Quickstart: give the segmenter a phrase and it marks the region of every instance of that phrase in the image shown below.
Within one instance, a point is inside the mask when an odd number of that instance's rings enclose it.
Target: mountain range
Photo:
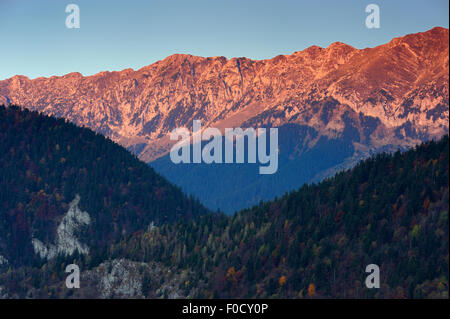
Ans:
[[[203,57],[181,54],[173,55],[136,71],[129,69],[118,72],[104,72],[85,77],[78,73],[34,79],[18,75],[0,82],[0,104],[16,104],[51,115],[64,118],[80,126],[85,126],[108,137],[127,148],[185,191],[199,197],[208,207],[231,212],[280,195],[305,183],[318,181],[377,152],[408,148],[426,140],[439,138],[448,131],[449,109],[449,29],[437,27],[428,31],[396,38],[384,45],[359,50],[338,41],[325,48],[314,46],[290,55],[282,55],[266,60],[252,60],[247,58]],[[212,166],[204,165],[174,165],[167,154],[173,142],[167,135],[176,127],[191,128],[193,119],[202,120],[202,127],[279,127],[280,161],[278,173],[273,176],[259,176],[255,165]],[[235,185],[243,185],[243,190],[237,190]]]

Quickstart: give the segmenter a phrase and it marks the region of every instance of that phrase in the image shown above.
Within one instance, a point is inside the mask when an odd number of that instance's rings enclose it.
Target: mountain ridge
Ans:
[[[283,118],[270,124],[274,126],[293,121],[291,116],[300,114],[314,102],[330,97],[358,112],[381,119],[382,123],[388,127],[398,127],[407,122],[413,122],[419,132],[438,137],[448,130],[448,73],[448,29],[437,27],[428,31],[395,38],[386,44],[360,50],[340,42],[331,43],[327,48],[312,46],[304,50],[263,60],[253,60],[246,58],[204,57],[182,54],[175,54],[137,70],[108,71],[85,77],[75,72],[62,76],[42,77],[31,80],[23,76],[16,76],[0,82],[0,102],[8,104],[18,104],[53,115],[66,118],[80,126],[86,126],[109,137],[135,152],[142,159],[148,162],[165,154],[170,147],[167,135],[175,126],[192,126],[192,119],[202,119],[206,125],[222,127],[226,125],[238,126],[268,111],[283,111]],[[436,110],[434,121],[430,121],[426,111]]]

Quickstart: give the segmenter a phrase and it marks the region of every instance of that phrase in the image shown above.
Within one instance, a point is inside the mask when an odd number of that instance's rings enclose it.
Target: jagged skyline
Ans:
[[[341,1],[337,2],[326,0],[314,2],[284,0],[275,2],[263,1],[254,2],[222,1],[167,2],[163,1],[128,1],[126,5],[104,1],[75,1],[80,9],[81,29],[67,29],[64,24],[68,14],[64,11],[67,3],[50,0],[36,2],[4,0],[0,2],[0,37],[3,47],[11,50],[0,50],[0,60],[5,62],[0,69],[0,79],[6,79],[18,74],[32,78],[65,74],[76,71],[88,76],[105,70],[117,71],[129,68],[138,69],[176,53],[182,53],[203,56],[247,57],[255,60],[272,58],[279,54],[291,54],[313,45],[325,47],[334,42],[339,41],[353,46],[358,49],[380,45],[395,37],[428,30],[436,26],[448,28],[448,1],[376,1],[381,13],[381,29],[367,29],[365,25],[366,13],[365,8],[369,2]]]

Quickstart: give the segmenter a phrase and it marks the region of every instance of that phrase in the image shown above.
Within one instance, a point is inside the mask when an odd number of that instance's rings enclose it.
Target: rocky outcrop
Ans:
[[[176,272],[166,268],[162,264],[151,262],[147,263],[143,262],[137,262],[126,259],[112,259],[104,262],[98,266],[81,274],[81,288],[76,290],[73,297],[116,298],[171,298],[169,299],[192,297],[192,295],[185,295],[185,290],[179,288],[185,286],[185,282],[188,282],[189,275],[186,271],[180,272]],[[188,289],[187,293],[194,293],[195,290]]]
[[[56,243],[47,245],[41,242],[39,239],[33,238],[32,242],[35,253],[39,255],[42,258],[51,259],[55,257],[59,254],[70,256],[76,251],[81,254],[88,254],[89,248],[84,244],[79,241],[76,235],[81,228],[89,225],[91,221],[89,214],[80,210],[78,206],[81,197],[77,194],[75,198],[69,205],[69,209],[62,219],[61,223],[58,225],[56,233]]]
[[[8,264],[8,260],[4,257],[1,255],[0,256],[0,267]]]

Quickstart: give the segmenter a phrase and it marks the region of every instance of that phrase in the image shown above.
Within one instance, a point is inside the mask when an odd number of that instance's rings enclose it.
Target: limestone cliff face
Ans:
[[[80,242],[76,235],[77,232],[84,227],[88,226],[91,222],[90,215],[86,212],[81,211],[78,206],[81,197],[77,194],[75,198],[69,205],[69,209],[62,219],[56,230],[56,243],[47,245],[41,242],[39,239],[33,238],[32,242],[35,253],[39,255],[43,259],[51,259],[55,257],[59,254],[69,256],[73,255],[77,251],[81,254],[88,254],[90,250],[88,246]]]
[[[449,62],[449,29],[435,28],[425,32],[394,39],[385,45],[359,50],[342,43],[334,43],[326,48],[313,46],[303,51],[258,61],[245,58],[203,57],[177,54],[135,71],[130,68],[119,72],[103,72],[86,78],[77,72],[58,77],[30,79],[23,76],[17,76],[0,82],[0,103],[13,103],[68,119],[76,124],[89,127],[128,147],[147,162],[165,154],[171,145],[167,135],[173,128],[182,126],[191,127],[193,119],[201,119],[204,126],[226,127],[248,125],[263,125],[280,126],[289,123],[310,126],[321,136],[338,139],[350,120],[355,122],[361,116],[376,119],[377,125],[370,132],[370,141],[364,138],[364,121],[358,124],[361,138],[356,142],[373,147],[386,144],[410,144],[448,132],[449,106],[448,80]]]

